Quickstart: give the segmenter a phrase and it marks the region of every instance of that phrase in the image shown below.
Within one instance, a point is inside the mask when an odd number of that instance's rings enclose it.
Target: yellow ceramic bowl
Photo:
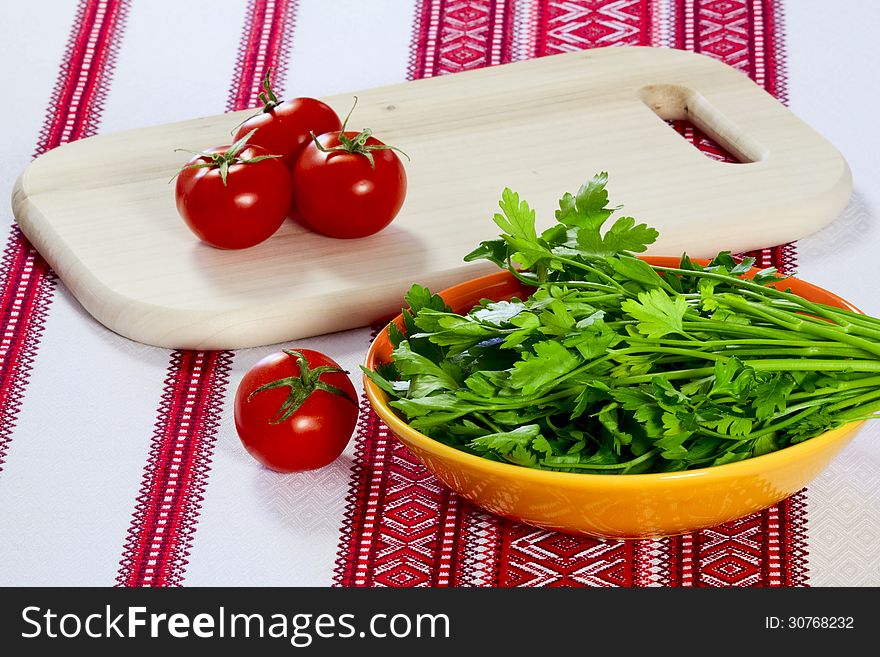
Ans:
[[[768,507],[807,486],[851,440],[862,423],[857,421],[780,451],[734,463],[675,473],[616,475],[586,474],[543,471],[488,460],[450,447],[414,430],[388,406],[389,397],[365,377],[366,393],[373,407],[397,437],[448,487],[485,510],[533,525],[569,532],[609,538],[636,538],[677,534],[717,525]],[[456,312],[466,312],[484,298],[499,300],[528,294],[511,275],[501,272],[459,284],[439,293]],[[785,285],[806,299],[855,310],[852,305],[819,287],[791,278]],[[378,364],[389,361],[392,348],[386,327],[374,341],[366,357],[365,366],[374,369]],[[647,257],[650,263],[676,267],[677,258]],[[402,327],[402,317],[394,319]]]

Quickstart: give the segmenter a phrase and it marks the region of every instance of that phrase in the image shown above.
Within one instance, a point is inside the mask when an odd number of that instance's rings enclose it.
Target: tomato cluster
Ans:
[[[267,72],[260,95],[264,108],[238,126],[232,145],[210,148],[195,154],[178,174],[175,193],[178,211],[191,230],[203,241],[222,250],[252,247],[273,235],[288,216],[315,231],[334,238],[354,238],[368,236],[385,228],[400,211],[406,192],[406,174],[395,148],[384,144],[367,129],[357,133],[345,129],[352,112],[342,123],[332,108],[315,98],[297,98],[280,103],[271,89]],[[347,372],[325,354],[305,349],[291,349],[269,355],[251,367],[238,385],[234,407],[235,426],[244,447],[258,461],[272,470],[291,472],[321,468],[338,458],[350,440],[358,418],[356,392]]]
[[[217,248],[240,249],[256,245],[273,235],[288,216],[314,231],[335,238],[355,238],[368,236],[385,228],[400,211],[406,192],[406,174],[396,148],[384,144],[367,129],[360,132],[346,131],[347,118],[343,123],[331,107],[314,98],[300,98],[279,102],[271,89],[267,72],[260,95],[264,108],[239,126],[232,145],[211,148],[195,154],[178,174],[176,188],[177,208],[185,222],[200,239]]]

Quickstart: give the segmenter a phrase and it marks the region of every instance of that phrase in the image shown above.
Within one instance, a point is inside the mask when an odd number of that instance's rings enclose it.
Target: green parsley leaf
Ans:
[[[607,208],[608,194],[605,188],[608,180],[608,172],[601,172],[583,185],[575,196],[567,192],[560,201],[560,208],[556,213],[556,220],[565,225],[595,230],[597,234],[599,229],[608,217],[613,213],[613,209]]]
[[[734,379],[743,367],[741,361],[734,357],[716,360],[714,364],[714,378],[711,389],[709,393],[710,396],[717,395],[721,396],[726,395],[737,395],[740,391],[734,385]]]
[[[601,319],[591,322],[585,326],[578,325],[579,331],[569,334],[563,341],[564,346],[568,348],[575,348],[586,361],[606,355],[608,351],[622,340],[621,336],[606,325]]]
[[[453,390],[459,388],[458,383],[449,372],[447,368],[443,368],[422,355],[411,350],[408,341],[403,341],[392,353],[393,361],[401,376],[413,379],[413,384],[410,389],[410,394],[414,396],[425,396],[440,390]]]
[[[785,410],[787,398],[791,393],[795,385],[795,380],[788,373],[778,373],[765,381],[758,384],[754,393],[756,397],[755,404],[757,420],[766,420],[777,412]]]
[[[610,230],[605,235],[603,239],[604,250],[610,254],[622,252],[631,252],[640,253],[647,250],[648,245],[653,244],[659,235],[658,231],[644,224],[636,224],[633,217],[621,217],[615,222]]]
[[[525,311],[525,306],[521,301],[515,300],[516,301],[481,302],[477,309],[469,314],[476,320],[498,326],[506,325],[516,316]]]
[[[502,194],[502,198],[499,204],[503,214],[495,214],[493,220],[507,235],[523,239],[527,241],[535,241],[537,237],[535,225],[535,212],[531,209],[526,201],[521,201],[519,195],[506,187]]]
[[[464,257],[464,262],[470,262],[483,259],[492,262],[501,268],[506,268],[506,261],[509,255],[508,246],[506,241],[502,239],[486,241],[481,242],[479,246]]]
[[[672,333],[684,334],[682,322],[687,309],[687,301],[679,295],[672,299],[663,291],[659,289],[653,289],[638,294],[638,301],[631,299],[625,300],[621,305],[622,310],[634,319],[638,320],[637,330],[651,339],[659,338]]]
[[[664,281],[654,269],[643,260],[638,258],[623,256],[618,256],[614,257],[609,257],[607,261],[618,276],[633,281],[637,282],[648,288],[661,287],[664,285]]]
[[[415,283],[410,289],[405,296],[405,301],[411,313],[415,315],[424,309],[427,309],[444,312],[451,312],[451,308],[445,303],[439,295],[431,293],[429,289]]]
[[[530,396],[562,376],[568,373],[580,364],[580,359],[555,339],[536,343],[533,348],[535,354],[523,353],[523,359],[515,364],[510,377],[510,384],[513,388],[520,389],[524,395]]]

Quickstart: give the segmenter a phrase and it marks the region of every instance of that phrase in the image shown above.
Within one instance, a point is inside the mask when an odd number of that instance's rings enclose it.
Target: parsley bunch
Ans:
[[[455,313],[437,296],[415,284],[406,297],[405,332],[390,325],[394,361],[366,374],[393,398],[391,405],[416,429],[442,442],[492,460],[557,471],[612,474],[678,471],[738,461],[793,445],[850,421],[876,416],[880,410],[880,320],[807,300],[768,284],[784,281],[772,267],[744,280],[754,260],[721,253],[704,267],[683,256],[678,267],[651,266],[632,254],[644,252],[659,233],[627,216],[618,217],[604,233],[602,229],[618,208],[609,207],[604,172],[561,200],[554,227],[537,234],[533,209],[507,188],[493,221],[504,231],[500,239],[481,243],[465,260],[488,259],[534,290],[528,298],[481,302],[465,315]]]

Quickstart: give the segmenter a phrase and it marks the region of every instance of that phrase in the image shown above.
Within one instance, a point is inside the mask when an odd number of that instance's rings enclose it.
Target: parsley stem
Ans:
[[[776,308],[783,309],[798,315],[800,317],[808,317],[804,313],[805,310],[818,315],[817,319],[826,323],[831,322],[844,328],[849,328],[850,323],[847,319],[841,322],[841,318],[834,313],[832,308],[824,305],[807,302],[810,307],[806,307],[804,303],[800,302],[795,302],[788,298],[783,298],[776,296],[768,296],[765,290],[774,288],[764,288],[762,292],[756,292],[745,288],[741,288],[738,293],[745,297],[759,300],[759,302],[772,304]]]
[[[502,401],[502,399],[495,399],[492,404],[485,404],[478,407],[480,411],[493,410],[511,410],[533,406],[537,406],[561,399],[577,395],[581,390],[581,388],[568,388],[561,391],[549,394],[539,397],[531,397],[521,396],[509,399],[511,401]]]
[[[780,372],[794,371],[861,372],[880,372],[880,361],[824,360],[770,359],[760,359],[756,360],[744,359],[742,363],[757,371]],[[671,380],[690,379],[712,374],[715,368],[705,367],[665,372],[659,372],[612,379],[613,385],[617,387],[625,385],[648,383],[656,376],[661,376]],[[711,356],[706,360],[717,360],[719,357],[701,352],[694,352],[701,357]]]
[[[611,351],[605,354],[607,355],[592,360],[580,366],[556,379],[556,383],[560,383],[576,375],[587,371],[598,365],[611,360],[615,356],[615,352]]]
[[[706,367],[702,368],[696,368],[666,372],[631,376],[612,379],[612,383],[615,387],[619,387],[634,384],[650,383],[656,376],[662,376],[670,380],[690,379],[708,375],[714,374],[714,367]]]
[[[870,328],[880,328],[880,319],[859,313],[845,308],[829,307],[829,310],[832,314],[844,317],[850,322],[854,324],[858,324]]]
[[[724,449],[722,453],[726,454],[734,451],[741,446],[752,442],[752,437],[746,437],[736,442]]]
[[[880,357],[880,343],[873,342],[844,332],[837,326],[822,326],[805,321],[799,316],[793,323],[791,314],[737,298],[732,295],[727,294],[717,297],[724,305],[748,314],[757,315],[790,329],[845,343],[858,347]]]
[[[867,419],[870,417],[877,417],[876,413],[880,413],[880,402],[862,405],[845,412],[837,415],[835,419],[842,422],[857,421],[855,420]]]
[[[620,302],[621,295],[614,293],[609,293],[609,294],[586,296],[582,298],[589,303],[594,304],[598,302],[613,300]]]
[[[802,410],[808,408],[827,404],[831,401],[838,399],[843,402],[861,396],[856,392],[846,392],[838,396],[830,396],[813,398],[799,404],[787,406],[784,410],[778,412],[771,416],[767,421],[772,421]]]
[[[740,291],[744,296],[758,299],[766,303],[770,303],[776,308],[797,314],[802,319],[825,325],[829,322],[840,327],[846,333],[857,333],[866,337],[880,338],[880,323],[874,318],[847,310],[823,304],[813,303],[808,310],[803,303],[796,303],[788,299],[777,298],[769,299],[764,295],[744,289]],[[819,315],[804,314],[805,310]],[[821,314],[816,310],[821,308]]]
[[[615,351],[615,356],[619,356],[642,353],[660,353],[671,354],[715,361],[718,360],[727,361],[729,357],[721,355],[709,353],[695,349],[686,349],[648,345],[642,347],[631,347]]]
[[[787,359],[771,359],[751,360],[745,359],[743,363],[758,371],[805,371],[810,372],[814,371],[843,372],[880,372],[880,361],[854,360],[809,360]]]
[[[790,356],[799,357],[834,356],[845,358],[857,358],[865,355],[864,350],[858,348],[841,346],[839,347],[822,347],[813,346],[809,347],[801,347],[785,348],[773,347],[765,349],[755,348],[737,348],[725,350],[723,353],[738,357],[745,356]]]
[[[795,303],[787,299],[775,298],[769,298],[756,292],[742,291],[743,295],[754,298],[766,303],[771,303],[773,307],[791,312],[806,317],[815,317],[821,321],[829,321],[843,327],[846,323],[863,324],[862,318],[867,321],[866,327],[876,328],[877,323],[871,318],[864,315],[851,313],[841,308],[816,303],[824,312],[824,316],[819,316],[806,312],[802,304]]]
[[[704,426],[700,426],[698,430],[699,433],[722,439],[727,440],[734,440],[741,441],[744,437],[741,435],[731,435],[725,434],[709,429]],[[735,416],[739,418],[743,416]]]
[[[537,277],[527,276],[531,272],[520,272],[514,265],[512,261],[508,257],[507,264],[507,271],[519,281],[526,285],[534,287],[540,287],[541,283]]]
[[[820,304],[816,304],[794,294],[756,283],[750,280],[713,272],[692,270],[652,265],[655,270],[687,276],[719,280],[736,287],[758,292],[765,298],[769,296],[788,300],[818,316],[825,317],[833,321],[837,321],[828,310]]]
[[[554,255],[554,259],[582,270],[592,273],[605,281],[614,288],[620,291],[620,293],[628,298],[633,298],[637,296],[628,290],[615,279],[599,269],[588,264],[576,260]]]
[[[733,346],[761,346],[769,348],[776,346],[783,347],[836,347],[838,343],[831,341],[776,339],[764,338],[760,339],[746,338],[742,339],[708,340],[701,341],[702,346],[711,348]],[[632,343],[639,343],[662,344],[672,346],[689,346],[694,344],[690,341],[663,338],[659,339],[651,339],[640,336],[627,336],[626,341]]]
[[[814,323],[827,328],[830,323],[844,333],[870,338],[874,340],[880,340],[880,327],[874,319],[863,315],[855,314],[844,314],[836,311],[841,309],[820,305],[824,312],[819,316],[805,314],[802,304],[797,304],[784,299],[769,299],[757,293],[746,290],[739,291],[745,296],[759,299],[764,306],[771,304],[772,308],[795,315],[798,320]]]
[[[798,400],[815,396],[819,397],[832,394],[839,391],[855,389],[863,387],[880,387],[880,375],[873,377],[864,377],[848,381],[843,381],[834,386],[819,388],[811,392],[804,392],[794,393],[789,396],[789,400]]]
[[[868,327],[856,322],[851,322],[846,326],[840,326],[840,330],[845,333],[858,335],[876,340],[880,339],[880,330],[874,327]],[[805,321],[827,327],[830,323],[823,319],[804,314],[797,315]]]
[[[613,292],[618,288],[612,286],[599,283],[585,281],[563,280],[543,282],[540,287],[545,288],[552,285],[580,289],[580,288],[600,291]],[[612,296],[616,298],[620,296],[616,293]]]
[[[706,347],[745,346],[771,346],[774,344],[781,346],[812,346],[817,343],[814,341],[795,341],[779,340],[757,339],[728,339],[726,340],[707,340],[701,341],[701,344]],[[693,342],[677,339],[670,339],[666,338],[652,339],[640,336],[632,336],[627,336],[626,341],[632,343],[661,344],[672,346],[689,346]]]
[[[790,330],[797,330],[799,322],[803,320],[794,320],[788,313],[772,312],[770,308],[758,303],[746,301],[727,293],[714,297],[722,304],[746,314],[759,317],[769,322],[769,323],[778,325]]]
[[[698,321],[686,321],[682,324],[686,330],[708,333],[725,333],[742,335],[765,336],[770,339],[788,340],[793,332],[774,328],[728,323],[721,323],[709,320],[700,320]],[[816,326],[812,327],[819,330],[810,330],[802,326],[799,331],[828,339],[823,342],[848,344],[864,351],[873,356],[880,355],[880,345],[853,336],[849,336],[839,330]]]
[[[772,371],[779,368],[810,371],[814,369],[825,371],[837,371],[880,372],[880,361],[868,360],[846,360],[836,361],[832,360],[762,359],[757,360],[743,359],[743,363],[747,364],[757,370],[768,370]],[[770,350],[732,350],[722,354],[706,352],[696,349],[684,349],[672,347],[655,346],[647,344],[643,347],[630,347],[612,352],[617,356],[644,353],[664,353],[715,361],[726,361],[735,356],[748,355],[754,351],[759,355],[784,355],[781,349]],[[826,353],[834,350],[824,350],[816,349],[814,353],[808,353],[802,349],[796,349],[792,355],[800,356],[811,355],[838,355],[833,353]],[[849,352],[845,352],[843,356],[850,356]]]
[[[498,425],[494,423],[487,417],[483,413],[475,412],[473,414],[475,418],[479,419],[481,421],[496,433],[500,433],[504,431]]]
[[[541,464],[554,469],[565,469],[570,468],[577,469],[600,470],[629,470],[633,467],[652,458],[660,452],[660,448],[655,448],[634,459],[621,463],[610,464],[568,463],[563,464],[555,463],[543,460]]]
[[[686,330],[709,333],[725,333],[735,335],[740,335],[763,336],[772,339],[786,340],[791,338],[791,332],[772,328],[707,320],[686,320],[683,325]]]
[[[858,358],[873,355],[858,347],[844,346],[832,341],[755,339],[734,339],[732,340],[705,340],[700,342],[701,347],[712,349],[720,349],[726,355],[759,355],[768,354],[799,356],[814,356],[823,355]],[[636,336],[627,336],[626,341],[632,344],[640,344],[674,346],[694,346],[693,342],[689,341],[661,339],[653,340]],[[742,349],[739,347],[752,347],[756,349]]]
[[[830,414],[856,404],[862,404],[869,401],[880,399],[880,390],[873,390],[862,394],[857,397],[832,404],[826,407],[826,409]]]
[[[819,410],[822,406],[816,406],[808,408],[801,412],[773,425],[768,426],[759,431],[749,434],[749,439],[752,440],[768,435],[792,425],[798,423]]]

